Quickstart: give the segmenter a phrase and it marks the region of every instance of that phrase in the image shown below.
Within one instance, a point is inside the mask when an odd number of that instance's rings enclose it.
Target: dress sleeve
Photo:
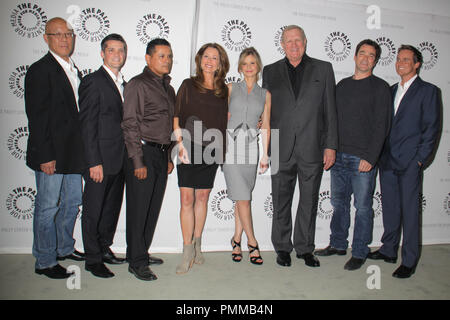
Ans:
[[[177,93],[175,106],[174,117],[182,118],[181,117],[181,112],[182,106],[187,104],[186,103],[188,98],[187,93],[187,83],[188,79],[185,79],[180,86]]]

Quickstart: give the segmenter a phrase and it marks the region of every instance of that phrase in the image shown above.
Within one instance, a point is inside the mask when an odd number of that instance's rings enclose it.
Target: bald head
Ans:
[[[56,17],[49,20],[46,24],[45,30],[44,39],[48,46],[51,51],[63,59],[69,62],[69,58],[73,51],[74,45],[74,37],[73,30],[69,23],[65,20],[59,17]]]
[[[56,25],[61,24],[66,24],[67,28],[71,30],[73,29],[72,27],[67,21],[60,17],[55,17],[47,21],[45,28],[45,33],[48,33],[52,28],[56,23]]]

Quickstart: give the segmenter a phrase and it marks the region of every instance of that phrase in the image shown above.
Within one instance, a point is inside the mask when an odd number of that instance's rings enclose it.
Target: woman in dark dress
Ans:
[[[183,237],[183,255],[181,263],[177,266],[176,273],[181,274],[187,272],[194,262],[201,265],[205,260],[201,252],[201,238],[207,215],[207,206],[210,192],[213,186],[218,164],[223,163],[228,110],[228,89],[224,80],[229,68],[229,61],[225,50],[219,45],[215,43],[209,43],[202,46],[195,57],[196,67],[196,75],[183,81],[178,91],[174,119],[174,133],[177,139],[178,157],[181,163],[177,165],[178,183],[180,190],[181,205],[180,218]],[[210,134],[214,137],[210,141]]]

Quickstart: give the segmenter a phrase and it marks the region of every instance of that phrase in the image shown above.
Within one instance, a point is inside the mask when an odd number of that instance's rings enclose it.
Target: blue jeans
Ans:
[[[36,259],[35,268],[40,269],[48,268],[57,264],[56,256],[64,256],[69,255],[74,252],[74,245],[73,232],[79,208],[82,202],[82,179],[80,174],[58,174],[48,175],[42,172],[35,171],[37,194],[35,200],[35,208],[33,220],[33,230],[34,234],[33,249],[33,254]]]
[[[372,240],[373,222],[373,196],[375,185],[376,171],[376,167],[367,172],[358,172],[360,158],[349,154],[337,152],[336,161],[331,170],[331,201],[334,211],[330,226],[331,230],[330,245],[336,249],[345,250],[348,246],[348,232],[350,225],[350,214],[351,196],[353,193],[354,199],[354,205],[356,209],[352,248],[352,256],[356,258],[365,259],[370,250],[368,247]]]

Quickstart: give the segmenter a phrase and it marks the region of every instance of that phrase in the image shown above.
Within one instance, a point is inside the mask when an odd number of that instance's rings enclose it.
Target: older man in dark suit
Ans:
[[[380,182],[382,197],[383,220],[384,232],[381,240],[383,244],[380,249],[367,255],[370,259],[383,260],[390,263],[396,263],[402,228],[403,230],[402,255],[402,262],[392,275],[398,278],[408,278],[414,273],[419,257],[419,194],[422,182],[422,172],[424,164],[428,161],[435,147],[439,131],[440,115],[439,89],[432,84],[422,80],[418,75],[423,60],[421,52],[413,46],[403,44],[399,49],[396,64],[396,70],[402,81],[391,87],[392,91],[394,109],[391,132],[386,141],[380,160]]]
[[[124,184],[124,175],[123,166],[125,158],[125,147],[121,124],[123,116],[123,90],[125,82],[120,71],[125,63],[127,55],[127,46],[123,37],[117,34],[110,34],[101,41],[101,55],[103,59],[103,64],[98,70],[82,79],[79,90],[80,120],[88,170],[84,173],[85,186],[83,196],[82,232],[86,258],[85,268],[95,276],[105,278],[114,277],[113,273],[103,263],[116,264],[124,263],[125,259],[116,257],[110,248],[113,242],[122,203]]]
[[[35,270],[36,274],[43,274],[50,278],[66,278],[70,276],[66,269],[59,265],[56,261],[67,259],[84,260],[84,255],[74,249],[73,231],[82,197],[82,187],[81,174],[85,167],[83,148],[79,123],[77,103],[78,97],[78,87],[81,78],[78,70],[70,58],[74,47],[74,34],[72,29],[63,18],[51,18],[46,25],[44,39],[49,48],[49,53],[30,66],[25,78],[25,108],[28,119],[29,135],[26,160],[27,165],[35,171],[37,192],[33,222],[34,239],[33,246],[33,254],[36,258]]]
[[[272,157],[275,150],[279,149],[279,171],[272,176],[272,191],[274,211],[272,229],[272,242],[277,253],[277,263],[283,266],[291,266],[290,252],[295,248],[298,258],[304,259],[306,266],[317,267],[321,264],[313,254],[318,197],[323,170],[327,170],[334,164],[337,146],[337,122],[335,102],[335,81],[332,64],[305,55],[307,40],[303,29],[295,25],[284,28],[281,44],[286,54],[285,58],[265,67],[263,71],[263,87],[269,90],[272,96],[271,129],[279,130],[279,143],[272,142]],[[295,221],[293,243],[291,239],[292,229],[291,206],[297,178],[299,182],[300,198]]]

